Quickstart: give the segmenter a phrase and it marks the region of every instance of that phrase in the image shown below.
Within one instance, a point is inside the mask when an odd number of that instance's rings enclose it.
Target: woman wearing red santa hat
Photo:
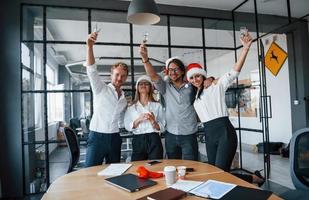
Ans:
[[[207,76],[206,71],[197,63],[192,63],[187,66],[187,78],[192,85],[196,88],[197,91],[194,103],[194,107],[201,121],[204,125],[204,129],[206,140],[206,147],[208,162],[226,171],[230,171],[231,164],[235,154],[237,146],[237,139],[236,132],[228,117],[227,107],[225,103],[225,92],[233,81],[237,78],[242,68],[248,52],[252,43],[252,37],[248,34],[241,37],[241,42],[243,46],[243,49],[237,62],[232,70],[221,77],[217,80],[212,82],[211,86],[205,88],[203,83]],[[265,179],[261,175],[259,171],[255,171],[253,175],[233,174],[249,182],[258,184],[260,186],[264,183]]]
[[[237,146],[237,137],[236,132],[228,117],[227,107],[225,103],[225,92],[233,81],[237,78],[241,70],[252,42],[252,37],[248,34],[241,38],[243,49],[237,62],[232,70],[221,77],[216,81],[212,83],[212,85],[205,89],[203,86],[203,82],[206,77],[206,71],[197,63],[189,64],[187,68],[187,78],[197,90],[197,91],[194,103],[194,107],[201,121],[204,125],[204,128],[206,140],[206,146],[208,162],[226,171],[230,171],[231,164],[235,154]]]

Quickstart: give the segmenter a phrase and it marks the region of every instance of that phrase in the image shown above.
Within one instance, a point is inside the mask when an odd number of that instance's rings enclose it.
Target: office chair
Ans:
[[[307,190],[309,191],[309,128],[305,128],[295,132],[292,137],[290,145],[290,171],[292,179],[292,181],[296,189]]]
[[[67,173],[69,173],[82,167],[82,165],[80,162],[79,164],[80,152],[79,142],[77,137],[73,130],[69,127],[65,127],[64,130],[64,135],[69,149],[70,155],[70,160],[69,167],[67,171]]]
[[[88,134],[90,132],[89,127],[89,119],[83,118],[81,119],[80,120],[80,125],[84,134]]]
[[[75,132],[76,129],[81,127],[80,122],[81,121],[77,118],[71,118],[69,121],[69,125]]]
[[[307,200],[309,195],[309,128],[305,128],[297,131],[293,134],[290,143],[290,172],[293,183],[296,189],[294,190],[290,190],[280,195],[283,199],[290,200]]]

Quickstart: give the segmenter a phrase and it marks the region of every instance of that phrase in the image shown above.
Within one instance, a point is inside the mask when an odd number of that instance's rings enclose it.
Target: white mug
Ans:
[[[177,167],[178,177],[180,179],[185,179],[186,171],[186,166],[179,166]]]
[[[168,166],[164,167],[164,172],[166,183],[166,185],[171,185],[175,183],[176,179],[176,168],[173,166]]]

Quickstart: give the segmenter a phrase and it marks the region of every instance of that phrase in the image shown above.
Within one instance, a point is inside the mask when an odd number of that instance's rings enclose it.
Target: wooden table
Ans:
[[[51,184],[47,191],[42,198],[43,200],[66,199],[99,199],[118,199],[116,200],[136,199],[159,190],[166,188],[164,177],[157,179],[152,179],[159,184],[134,193],[130,193],[109,184],[105,180],[106,177],[96,175],[96,174],[109,165],[102,165],[83,169],[65,175],[59,178]],[[186,175],[187,180],[205,181],[210,179],[232,183],[247,187],[255,188],[257,187],[244,181],[236,177],[229,173],[227,173],[218,168],[208,164],[194,161],[180,160],[162,160],[162,163],[151,166],[146,166],[146,168],[152,171],[163,171],[164,166],[171,165],[176,166],[185,166],[194,168],[195,172],[191,172]],[[132,167],[125,173],[131,173],[136,174],[136,170],[138,166],[145,165],[147,161],[139,161],[135,162],[132,162]],[[194,196],[189,196],[185,199],[201,199],[201,198]],[[273,194],[269,199],[281,199]]]

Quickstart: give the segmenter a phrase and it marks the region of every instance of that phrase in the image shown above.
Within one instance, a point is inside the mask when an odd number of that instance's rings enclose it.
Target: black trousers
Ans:
[[[235,154],[237,146],[237,137],[235,129],[231,123],[228,117],[221,117],[204,123],[204,129],[206,141],[206,148],[208,160],[209,163],[218,167],[228,172],[230,171],[231,164]]]
[[[138,135],[133,135],[132,146],[133,150],[131,160],[133,161],[144,160],[163,159],[163,148],[161,140],[159,133],[153,132],[154,133],[149,133]]]

